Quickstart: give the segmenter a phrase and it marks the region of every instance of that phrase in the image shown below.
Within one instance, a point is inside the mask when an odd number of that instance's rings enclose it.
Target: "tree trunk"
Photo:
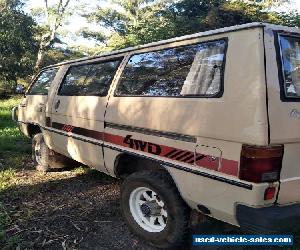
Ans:
[[[17,79],[15,75],[12,80],[12,82],[11,89],[13,94],[17,93],[16,92],[16,88],[18,83],[17,84]]]
[[[41,45],[39,50],[38,53],[37,58],[34,69],[35,69],[36,72],[38,72],[41,68],[44,61],[45,55],[46,50],[44,49],[42,45]]]

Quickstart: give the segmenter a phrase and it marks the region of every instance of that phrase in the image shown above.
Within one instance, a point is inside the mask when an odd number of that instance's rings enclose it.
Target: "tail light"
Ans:
[[[257,183],[266,182],[270,182],[279,180],[280,172],[282,164],[283,152],[283,145],[273,146],[259,146],[243,145],[241,153],[240,169],[239,174],[240,179],[248,181]]]
[[[275,196],[276,192],[276,188],[274,187],[268,187],[265,191],[264,196],[264,200],[272,200]]]

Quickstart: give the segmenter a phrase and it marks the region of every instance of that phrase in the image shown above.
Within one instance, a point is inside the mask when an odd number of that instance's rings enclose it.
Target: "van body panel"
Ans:
[[[195,150],[195,145],[201,142],[204,145],[211,145],[211,147],[204,146],[197,148],[197,152],[203,154],[212,156],[217,158],[222,151],[222,160],[231,160],[235,162],[239,162],[239,156],[242,144],[220,140],[221,141],[208,138],[197,138],[196,144],[191,142],[185,142],[177,140],[138,133],[131,131],[124,131],[117,129],[113,129],[108,127],[105,134],[121,136],[121,143],[125,137],[129,135],[134,140],[132,149],[129,145],[121,146],[114,142],[108,139],[106,140],[112,142],[104,142],[104,153],[106,165],[111,176],[115,176],[115,160],[120,154],[127,153],[137,155],[159,161],[163,160],[162,164],[171,175],[182,197],[192,209],[198,210],[198,205],[205,206],[212,213],[208,215],[234,225],[238,225],[236,218],[232,216],[235,212],[236,204],[245,204],[248,206],[258,207],[269,206],[273,204],[276,199],[268,200],[264,200],[264,191],[270,185],[267,183],[255,184],[244,182],[243,183],[251,185],[250,189],[244,188],[214,179],[213,176],[223,178],[229,181],[241,182],[236,175],[224,172],[221,168],[217,169],[211,169],[206,166],[201,165],[201,161],[194,164],[186,164],[185,162],[164,158],[163,155],[157,155],[149,153],[137,148],[135,142],[138,140],[144,142],[149,142],[158,145],[167,145],[170,147],[175,147],[185,151],[191,151]],[[169,166],[168,163],[194,171],[201,171],[212,176],[207,177],[179,169],[173,166]],[[110,147],[116,147],[120,148],[122,152],[113,149]],[[278,189],[280,183],[271,184]],[[218,150],[213,146],[218,144]],[[212,159],[214,164],[219,162]]]
[[[107,101],[107,97],[89,96],[66,96],[58,95],[59,89],[64,78],[68,71],[69,66],[64,66],[64,72],[62,75],[60,83],[56,86],[55,91],[51,92],[51,104],[47,113],[51,120],[51,124],[50,128],[56,132],[51,132],[51,147],[56,149],[57,152],[68,156],[75,160],[104,172],[107,172],[104,165],[102,146],[87,143],[79,139],[72,138],[72,131],[68,131],[69,128],[75,128],[85,129],[85,131],[98,131],[100,134],[104,129],[104,114]],[[104,138],[98,137],[98,144],[101,144]],[[83,138],[88,137],[83,134],[78,136]]]
[[[300,186],[300,169],[298,165],[300,154],[300,102],[286,102],[281,100],[279,63],[275,45],[276,32],[299,32],[299,30],[265,24],[256,23],[212,31],[131,48],[91,58],[81,59],[59,64],[60,68],[52,84],[47,96],[27,96],[23,103],[29,104],[19,113],[19,121],[23,122],[21,127],[26,133],[26,123],[38,124],[41,128],[47,145],[56,152],[63,154],[117,178],[116,168],[123,167],[118,165],[119,156],[125,155],[145,159],[168,171],[173,179],[181,196],[192,209],[202,211],[199,207],[204,206],[209,212],[209,216],[236,225],[248,226],[248,221],[244,214],[263,216],[267,211],[277,214],[281,207],[285,207],[285,218],[290,210],[296,214],[299,208],[295,209],[285,205],[300,202],[300,195],[296,191]],[[124,70],[131,56],[181,46],[215,41],[218,40],[227,41],[223,84],[220,95],[203,97],[195,96],[156,96],[139,95],[116,96],[116,90],[123,76]],[[68,96],[57,94],[61,85],[72,66],[112,60],[122,57],[122,61],[114,75],[107,96]],[[283,144],[284,150],[280,181],[257,183],[245,181],[239,175],[242,148],[247,144],[259,149],[274,145]],[[266,188],[275,188],[275,195],[269,199],[265,197]],[[42,112],[36,112],[38,102],[45,103]],[[206,67],[210,63],[202,63]]]
[[[68,130],[67,126],[81,128],[94,131],[103,132],[104,128],[104,115],[106,103],[107,102],[106,97],[101,97],[91,96],[87,97],[79,96],[56,96],[53,100],[51,117],[52,129],[63,130]],[[59,153],[70,156],[74,159],[85,164],[100,170],[106,172],[104,165],[103,155],[101,146],[90,144],[80,140],[71,137],[72,133],[71,131],[65,131],[65,136],[56,133],[52,133],[52,139],[53,147],[57,149]],[[97,139],[100,143],[104,140],[101,137]],[[54,107],[58,102],[60,103],[59,108]],[[85,137],[83,134],[81,137]]]
[[[233,214],[235,214],[236,204],[246,204],[249,206],[258,207],[262,207],[271,205],[276,200],[264,201],[264,192],[268,185],[267,183],[255,184],[251,190],[246,189],[220,182],[214,180],[175,169],[171,168],[169,171],[174,179],[181,194],[184,199],[192,208],[197,209],[197,205],[202,205],[208,208],[212,214],[208,215],[222,220],[234,225],[238,225],[236,218]],[[278,182],[274,185],[278,190]]]
[[[55,88],[55,87],[61,80],[61,76],[62,72],[61,68],[57,67],[55,67],[59,69],[58,70],[52,82],[48,91],[48,95],[46,94],[43,95],[37,94],[32,95],[26,93],[26,97],[23,99],[18,108],[19,108],[18,120],[19,122],[36,124],[42,127],[45,126],[45,120],[47,111],[48,113],[49,105],[49,96],[53,96],[51,94]],[[34,85],[36,80],[39,78],[40,74],[39,74],[34,77],[29,87],[29,90]]]
[[[39,124],[44,125],[45,123],[45,105],[47,102],[47,98],[49,98],[45,95],[28,95],[27,97],[23,99],[19,107],[19,121],[24,122]]]
[[[106,122],[155,130],[202,137],[215,138],[231,141],[250,143],[260,145],[264,145],[268,143],[268,127],[265,100],[266,92],[264,84],[264,67],[262,29],[258,28],[256,29],[246,30],[225,34],[228,39],[228,47],[226,57],[226,62],[224,80],[224,92],[222,97],[218,98],[179,98],[139,96],[121,97],[111,96],[105,118]],[[209,40],[216,40],[224,37],[224,34],[217,36],[213,36]],[[243,72],[245,68],[255,74],[249,74],[245,75]],[[196,40],[199,42],[208,40],[203,38]],[[226,112],[234,107],[234,112]],[[243,43],[239,43],[242,39]]]
[[[266,29],[265,36],[266,60],[266,71],[268,91],[268,107],[270,130],[270,144],[284,144],[284,152],[280,177],[280,189],[277,202],[280,204],[286,204],[300,202],[300,193],[295,191],[300,188],[300,169],[299,165],[300,157],[300,120],[294,110],[300,110],[300,103],[296,101],[291,101],[289,102],[282,100],[281,91],[280,87],[282,78],[280,53],[278,41],[278,34],[282,33],[289,34],[296,31],[300,32],[300,30],[286,28],[278,31],[276,30]]]
[[[274,46],[277,42],[278,39],[277,34],[270,30],[266,32],[265,39],[267,67],[266,72],[267,72],[268,98],[268,105],[270,124],[270,144],[295,143],[300,142],[300,132],[299,128],[300,124],[300,120],[295,111],[299,110],[300,108],[299,102],[295,101],[282,101],[280,89],[281,81],[279,77],[282,73],[280,67],[280,57],[277,52]]]

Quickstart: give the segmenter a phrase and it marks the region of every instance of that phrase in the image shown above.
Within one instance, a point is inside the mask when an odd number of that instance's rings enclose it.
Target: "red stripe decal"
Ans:
[[[225,159],[223,157],[221,164],[221,168],[219,170],[220,172],[225,173],[231,175],[238,176],[238,162],[236,161]]]
[[[207,155],[203,155],[198,153],[195,156],[193,152],[179,149],[163,145],[153,143],[132,138],[132,135],[128,135],[125,137],[108,133],[96,131],[78,127],[74,127],[70,125],[62,124],[53,122],[52,127],[72,133],[81,135],[100,140],[117,145],[130,148],[135,150],[144,152],[180,162],[184,162],[190,164],[195,164],[195,166],[202,167],[212,170],[217,171],[231,175],[238,176],[238,161],[228,160],[223,158],[221,161],[221,166],[218,170],[219,162],[219,158],[215,158],[211,156]]]
[[[166,158],[182,162],[186,162],[192,164],[194,163],[194,152],[186,151],[164,145],[160,145],[156,144],[135,139],[132,138],[132,135],[128,135],[125,137],[117,135],[110,134],[108,133],[104,133],[104,141],[110,143],[140,151],[160,156]],[[231,175],[237,176],[238,172],[238,162],[232,160],[222,159],[221,166],[218,170],[219,162],[219,158],[214,158],[210,156],[206,155],[196,154],[196,159],[195,166],[203,167],[208,169],[217,171]],[[183,156],[188,153],[191,154],[183,159],[179,156]]]

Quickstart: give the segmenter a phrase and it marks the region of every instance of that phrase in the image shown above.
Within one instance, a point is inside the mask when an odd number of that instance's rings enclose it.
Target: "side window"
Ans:
[[[71,66],[59,90],[58,94],[68,96],[106,96],[113,78],[122,59],[120,59],[113,61],[109,61],[91,64],[82,65],[78,66]]]
[[[209,42],[192,45],[133,55],[130,59],[125,68],[115,93],[116,96],[134,96],[138,95],[149,96],[205,96],[210,97],[215,96],[221,92],[221,88],[224,64],[226,44],[226,40],[218,40],[220,41]]]
[[[47,95],[51,84],[55,77],[58,70],[58,68],[50,68],[52,69],[48,69],[41,72],[29,90],[27,94],[32,95]]]
[[[283,85],[285,96],[287,98],[300,98],[300,37],[298,37],[279,35],[279,39],[281,51],[281,57],[283,72],[283,76],[284,80]]]

